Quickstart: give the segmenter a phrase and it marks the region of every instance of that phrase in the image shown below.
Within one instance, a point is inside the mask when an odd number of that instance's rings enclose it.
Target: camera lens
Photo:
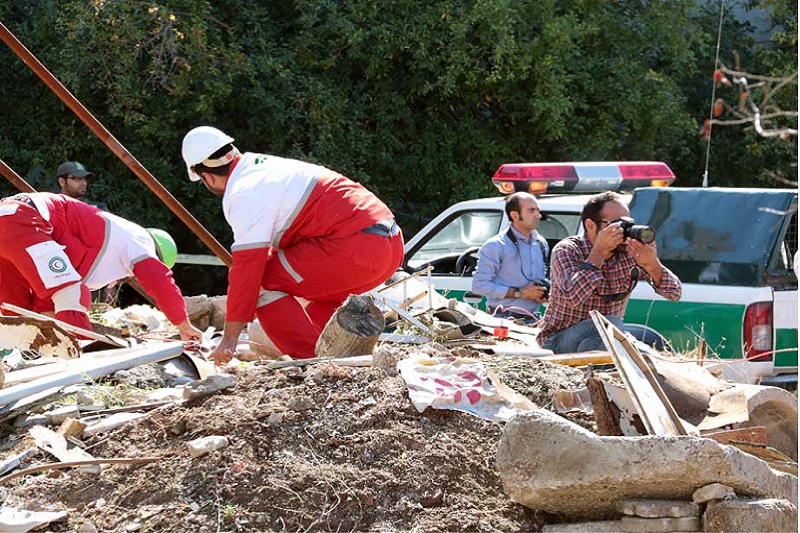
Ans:
[[[652,227],[644,225],[634,225],[629,230],[629,236],[645,244],[650,244],[655,240],[656,236],[655,230]]]

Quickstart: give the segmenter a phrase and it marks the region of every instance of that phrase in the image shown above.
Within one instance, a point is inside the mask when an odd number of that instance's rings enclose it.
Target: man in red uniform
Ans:
[[[201,181],[213,193],[222,197],[224,214],[234,234],[227,300],[226,322],[222,340],[212,354],[218,364],[230,361],[242,329],[256,314],[266,334],[282,352],[296,358],[315,357],[315,344],[328,320],[349,294],[358,294],[374,288],[390,277],[402,262],[404,247],[402,235],[389,208],[364,187],[333,171],[318,165],[256,153],[240,153],[233,145],[233,138],[212,127],[202,126],[189,131],[183,141],[182,153],[191,181]]]
[[[57,319],[85,329],[92,329],[87,312],[90,302],[90,292],[122,278],[134,276],[155,300],[159,308],[178,329],[183,340],[200,340],[203,334],[190,323],[182,295],[172,278],[172,271],[158,257],[159,253],[154,236],[141,226],[65,195],[49,193],[24,193],[0,200],[0,301],[39,312],[54,311]]]

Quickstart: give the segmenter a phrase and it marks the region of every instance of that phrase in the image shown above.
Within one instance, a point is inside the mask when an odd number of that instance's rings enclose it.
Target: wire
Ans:
[[[711,137],[713,130],[712,124],[716,87],[716,82],[712,81],[712,86],[711,103],[709,111],[708,127],[710,128],[708,131],[707,145],[705,161],[705,165],[703,177],[702,187],[708,187],[708,172],[710,155]],[[719,57],[724,11],[725,0],[721,0],[720,5],[720,13],[714,67],[714,71],[716,71],[719,64]]]
[[[510,311],[517,312],[528,316],[537,321],[527,326],[531,327],[536,327],[540,323],[542,319],[526,309],[514,306],[505,307],[501,305],[499,305],[494,308],[492,315],[494,318],[498,312],[503,312]],[[500,317],[501,319],[505,318],[513,321],[513,317]]]

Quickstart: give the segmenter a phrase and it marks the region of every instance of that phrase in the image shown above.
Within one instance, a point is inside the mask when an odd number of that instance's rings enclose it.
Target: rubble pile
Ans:
[[[26,329],[26,335],[6,335],[4,384],[0,392],[0,419],[5,424],[0,443],[0,529],[26,531],[40,526],[52,531],[410,531],[797,531],[797,399],[782,389],[723,382],[698,365],[638,348],[609,329],[609,352],[553,356],[536,345],[530,328],[512,323],[497,324],[487,314],[433,298],[393,299],[378,293],[372,296],[387,319],[388,331],[374,336],[372,353],[342,357],[331,354],[309,360],[274,360],[268,351],[247,350],[250,362],[237,361],[218,369],[205,360],[214,336],[198,350],[150,332],[121,339],[113,323],[108,337],[82,341],[76,354],[74,334],[21,316],[7,326]],[[195,297],[196,313],[212,317],[214,302]],[[365,346],[365,341],[351,342],[341,330],[332,345]],[[33,338],[41,351],[49,338],[58,347],[47,356],[32,348]]]

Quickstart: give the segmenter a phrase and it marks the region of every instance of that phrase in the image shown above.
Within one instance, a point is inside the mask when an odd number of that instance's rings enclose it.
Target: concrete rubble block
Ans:
[[[709,502],[703,517],[703,530],[707,532],[739,532],[768,533],[789,532],[796,533],[798,529],[798,511],[797,506],[786,500],[774,499],[738,499]]]
[[[193,296],[184,296],[184,300],[186,305],[187,314],[189,318],[195,326],[202,330],[207,329],[210,324],[213,308],[211,298],[204,294]]]
[[[185,400],[191,400],[208,396],[225,389],[232,387],[235,383],[235,376],[225,373],[212,375],[205,379],[200,381],[193,382],[185,386],[183,390],[183,396]]]
[[[645,499],[690,500],[696,488],[716,482],[721,482],[750,497],[787,499],[792,502],[797,502],[797,477],[772,470],[767,463],[730,446],[721,445],[712,440],[696,437],[601,437],[549,411],[538,409],[518,414],[507,423],[497,451],[498,470],[506,493],[515,501],[533,509],[562,514],[572,519],[603,519],[617,517],[617,502],[624,500]]]
[[[731,487],[718,483],[714,483],[698,488],[692,495],[693,502],[697,504],[701,504],[716,500],[725,500],[732,499],[736,497],[735,491]]]
[[[548,524],[543,526],[542,533],[619,533],[622,529],[621,520],[609,520],[605,521],[581,522],[562,524]]]
[[[224,328],[226,312],[226,295],[216,296],[211,297],[211,303],[212,309],[210,319],[210,326],[212,326],[218,330],[222,330]]]
[[[663,518],[647,518],[626,516],[621,519],[622,531],[628,533],[653,533],[686,532],[696,532],[701,531],[701,521],[699,517]]]
[[[647,518],[658,518],[667,517],[671,518],[692,517],[700,516],[700,508],[696,503],[685,501],[663,500],[626,500],[618,503],[618,510],[626,515]]]

